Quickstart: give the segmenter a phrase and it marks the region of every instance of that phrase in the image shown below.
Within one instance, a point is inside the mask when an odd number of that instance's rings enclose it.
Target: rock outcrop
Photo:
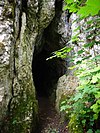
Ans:
[[[58,81],[56,92],[56,109],[59,114],[60,112],[60,105],[63,100],[68,99],[76,92],[76,89],[78,85],[78,79],[73,75],[69,74],[69,75],[66,76],[66,75],[61,76]]]
[[[94,24],[96,23],[96,19],[100,19],[100,16],[88,17],[84,19],[80,19],[80,18],[77,14],[73,13],[72,12],[69,19],[70,23],[69,29],[70,28],[71,28],[70,33],[68,37],[70,37],[70,41],[67,43],[65,44],[71,47],[73,47],[73,49],[69,54],[69,60],[68,58],[67,61],[67,66],[68,69],[66,73],[66,74],[59,78],[57,85],[56,94],[56,108],[59,113],[61,113],[60,110],[60,106],[62,101],[68,100],[73,94],[77,92],[76,89],[77,88],[79,83],[78,79],[75,75],[74,72],[76,68],[74,69],[72,69],[68,68],[69,67],[73,66],[79,62],[83,61],[81,60],[86,58],[91,57],[91,59],[97,55],[99,55],[100,51],[100,45],[98,45],[100,41],[100,37],[99,33],[98,28],[94,28]],[[73,57],[73,55],[77,57],[78,58],[75,58],[73,62],[70,62],[71,58],[70,57]],[[93,23],[88,24],[89,21],[90,23],[92,19],[95,22]],[[78,35],[78,39],[81,41],[76,41],[78,40],[74,37]],[[98,60],[98,62],[96,61],[97,64],[100,64]],[[97,36],[92,36],[95,34],[97,34]],[[71,38],[73,38],[73,42],[72,43]],[[84,49],[84,45],[86,45],[85,50]],[[90,46],[88,47],[86,46],[90,44]],[[66,25],[66,24],[67,23],[63,24]],[[75,39],[77,40],[74,40]],[[77,54],[78,53],[80,54]]]
[[[28,133],[35,132],[36,126],[38,122],[38,102],[36,99],[36,93],[39,95],[43,93],[44,95],[51,96],[55,97],[55,92],[57,97],[56,100],[56,107],[59,112],[59,107],[60,101],[64,93],[66,94],[70,93],[71,94],[75,89],[78,83],[76,78],[73,76],[72,72],[67,71],[67,78],[64,74],[66,73],[66,68],[69,64],[68,59],[54,58],[51,60],[46,61],[46,59],[52,55],[54,51],[58,50],[64,47],[70,39],[71,33],[73,36],[75,25],[70,23],[74,21],[77,16],[73,14],[72,15],[67,12],[69,11],[62,11],[63,5],[63,1],[61,0],[13,0],[2,0],[0,3],[0,53],[0,113],[0,129],[1,133]],[[74,47],[74,51],[79,48],[80,44]],[[56,85],[58,80],[58,86]],[[71,18],[69,20],[70,14]],[[80,24],[75,24],[78,26]],[[81,32],[80,35],[82,37]]]
[[[35,127],[37,119],[38,108],[37,107],[37,101],[35,97],[35,88],[33,83],[32,72],[31,63],[32,65],[33,45],[31,40],[29,44],[28,37],[26,40],[26,36],[29,37],[28,33],[25,37],[25,31],[27,26],[26,13],[24,12],[24,8],[21,1],[17,0],[15,2],[11,1],[3,1],[0,3],[1,5],[1,40],[0,46],[1,50],[0,59],[0,67],[1,67],[0,71],[1,71],[0,75],[1,79],[0,84],[0,91],[1,89],[0,96],[0,110],[1,108],[0,117],[0,128],[1,132],[10,133],[27,132],[31,132]]]
[[[47,0],[49,1],[41,0],[13,0],[15,1],[9,0],[0,1],[0,12],[1,16],[0,21],[1,19],[0,26],[1,24],[0,31],[0,78],[1,76],[0,83],[0,127],[1,133],[26,133],[35,132],[37,121],[38,123],[38,103],[36,99],[36,92],[33,80],[34,80],[34,70],[32,74],[32,61],[34,65],[34,56],[38,54],[42,51],[45,51],[49,53],[45,58],[46,59],[50,54],[52,52],[61,48],[65,45],[65,30],[64,25],[62,27],[62,23],[66,20],[62,19],[64,18],[64,12],[62,16],[62,0]],[[65,61],[60,59],[56,59],[51,63],[51,68],[49,69],[53,69],[52,74],[57,67],[56,74],[54,74],[53,80],[52,79],[52,75],[48,81],[51,80],[51,84],[56,84],[59,77],[65,73],[66,65]],[[55,77],[57,78],[53,81]],[[52,85],[49,87],[51,89]],[[62,66],[63,63],[63,68]]]

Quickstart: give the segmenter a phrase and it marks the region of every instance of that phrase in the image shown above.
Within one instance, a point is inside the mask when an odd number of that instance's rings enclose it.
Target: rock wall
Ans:
[[[78,40],[71,42],[71,40],[68,44],[66,41],[66,44],[69,48],[69,46],[73,47],[73,49],[69,54],[70,57],[74,55],[75,56],[76,54],[77,58],[77,60],[76,58],[72,64],[70,61],[70,59],[71,58],[67,59],[67,67],[72,66],[76,64],[76,62],[83,60],[81,59],[85,57],[91,56],[91,58],[96,57],[94,56],[99,55],[100,51],[100,47],[99,43],[100,41],[100,36],[99,32],[97,28],[94,28],[94,24],[96,23],[92,23],[88,24],[87,22],[92,20],[96,21],[96,19],[100,19],[100,17],[98,16],[85,18],[85,19],[80,20],[78,15],[74,13],[72,13],[69,18],[69,26],[70,30],[69,31],[70,33],[68,37],[73,37],[78,34],[78,37],[80,41],[76,41]],[[76,76],[74,74],[74,69],[72,70],[67,70],[66,75],[61,76],[58,81],[57,85],[56,96],[56,108],[59,113],[62,113],[58,110],[60,110],[60,105],[61,101],[66,100],[64,99],[69,99],[75,92],[78,85],[78,80]],[[88,47],[84,50],[84,48],[83,46],[92,42],[93,44],[93,40],[95,45]],[[78,55],[77,52],[81,50],[85,51],[83,52]],[[93,37],[95,36],[90,36],[91,34],[97,34],[97,36]],[[100,64],[100,61],[96,62],[98,64]],[[63,24],[66,25],[66,23]],[[88,37],[89,35],[90,37]],[[76,21],[77,20],[79,21]],[[68,24],[67,25],[68,27]]]
[[[56,95],[56,109],[58,113],[62,113],[60,111],[60,105],[63,100],[68,99],[75,93],[76,89],[76,88],[78,85],[78,80],[74,75],[68,74],[70,75],[64,75],[59,78],[57,86]]]
[[[33,58],[34,50],[38,53],[41,51],[44,45],[46,50],[50,52],[54,51],[61,48],[65,45],[65,40],[66,36],[69,32],[65,30],[65,26],[64,24],[65,20],[63,19],[65,14],[62,14],[62,0],[47,0],[49,1],[41,0],[13,0],[15,1],[9,0],[0,1],[0,12],[1,16],[0,29],[0,78],[1,76],[0,83],[0,129],[1,133],[26,133],[35,132],[36,125],[38,121],[38,104],[36,99],[34,81],[33,83],[34,72],[32,75],[32,62]],[[45,33],[45,44],[43,42],[44,38]],[[56,64],[63,64],[59,63],[59,59]],[[57,72],[59,76],[62,75]],[[51,36],[46,35],[47,33]]]
[[[60,76],[62,76],[66,71],[66,60],[64,59],[58,58],[54,58],[51,60],[45,60],[53,54],[50,54],[59,49],[60,49],[65,46],[65,41],[69,41],[68,40],[68,37],[67,40],[66,40],[66,36],[70,37],[69,36],[69,32],[68,25],[66,25],[65,24],[66,21],[65,16],[66,16],[65,12],[62,11],[62,7],[63,5],[62,1],[56,1],[55,4],[55,15],[54,17],[48,26],[43,30],[41,34],[38,35],[36,42],[35,50],[33,58],[33,77],[36,88],[38,92],[38,94],[41,93],[46,95],[47,96],[53,95],[53,99],[54,99],[55,91],[57,86],[57,82]],[[65,26],[66,26],[68,27],[66,28]]]
[[[12,92],[11,88],[12,81],[10,77],[10,63],[9,65],[10,53],[11,46],[13,43],[12,41],[13,39],[12,31],[13,33],[13,27],[12,10],[12,5],[9,5],[8,2],[4,1],[0,1],[0,127],[1,125],[1,120],[4,119],[5,119],[6,114],[8,110],[8,108],[9,100],[10,100],[12,96]]]
[[[52,52],[57,50],[65,46],[70,39],[71,35],[73,32],[76,26],[70,23],[78,16],[69,14],[68,11],[62,11],[63,5],[63,1],[61,0],[13,0],[1,0],[0,3],[0,52],[0,107],[0,127],[1,133],[28,133],[35,132],[36,127],[38,122],[38,102],[36,99],[36,90],[35,85],[38,84],[38,80],[34,77],[38,78],[39,76],[37,73],[41,74],[41,79],[43,74],[46,74],[43,81],[47,89],[47,86],[50,94],[57,89],[56,94],[56,107],[59,112],[59,106],[62,95],[66,93],[66,95],[72,94],[78,84],[76,77],[74,77],[72,71],[67,71],[67,76],[63,75],[66,73],[66,68],[69,64],[68,59],[53,59],[53,61],[45,61],[51,54]],[[42,58],[47,67],[48,71],[43,71],[43,73],[40,72],[36,65],[40,65],[38,63],[42,63],[38,61]],[[81,44],[75,47],[74,51],[79,48]],[[45,67],[41,66],[42,67],[41,71]],[[56,85],[58,80],[58,86]],[[79,26],[79,24],[76,25]]]
[[[0,80],[0,111],[1,109],[0,116],[0,129],[1,133],[4,132],[10,133],[27,132],[31,132],[35,127],[35,126],[37,119],[38,108],[37,107],[37,102],[35,96],[35,88],[33,83],[32,72],[31,63],[32,65],[33,45],[31,40],[29,44],[29,42],[25,35],[26,25],[27,25],[26,14],[24,11],[23,6],[21,1],[15,0],[17,1],[1,1],[1,28],[0,53],[0,68],[1,74],[0,72],[0,77],[2,77]],[[26,32],[27,37],[29,36]]]
[[[72,33],[73,36],[75,27],[80,25],[79,23],[73,24],[71,23],[78,17],[74,14],[69,14],[68,11],[62,11],[63,5],[63,1],[61,0],[14,0],[1,0],[0,3],[0,51],[0,106],[0,127],[1,133],[19,133],[17,132],[23,133],[27,133],[34,132],[38,121],[38,103],[36,99],[36,91],[34,83],[35,79],[34,80],[35,75],[39,76],[34,70],[38,71],[37,68],[32,71],[32,67],[39,63],[36,61],[39,56],[43,56],[44,60],[49,57],[52,52],[57,50],[65,46],[70,39]],[[66,73],[66,68],[69,64],[68,59],[62,60],[64,59],[53,59],[53,61],[49,61],[45,62],[50,71],[44,73],[51,74],[48,76],[47,74],[43,82],[46,81],[47,87],[50,89],[51,93],[57,88],[56,95],[56,107],[59,112],[59,103],[62,96],[66,91],[66,94],[72,94],[78,84],[78,82],[71,71],[67,71],[67,78],[64,74]],[[82,44],[74,45],[74,52],[76,52]],[[86,35],[82,35],[80,31],[80,38],[86,38]],[[99,47],[95,46],[95,48],[98,53]],[[48,87],[49,82],[52,85]],[[57,85],[57,79],[58,81],[58,88]],[[84,40],[85,43],[88,40]]]
[[[97,21],[96,20],[96,19],[100,19],[100,17],[99,16],[89,17],[88,17],[84,19],[80,20],[79,17],[77,14],[73,13],[70,18],[71,26],[72,33],[72,37],[76,35],[77,34],[80,41],[81,39],[80,43],[79,41],[76,41],[76,43],[71,44],[74,48],[73,52],[76,53],[80,50],[84,50],[84,52],[80,54],[79,59],[78,57],[76,61],[75,59],[75,64],[78,60],[79,61],[83,58],[81,57],[87,56],[91,55],[89,56],[94,57],[100,53],[100,47],[99,43],[100,37],[98,29],[96,26],[96,22],[98,26],[99,22]],[[87,44],[92,44],[93,40],[94,41],[94,45],[93,46],[91,45],[90,47],[86,47],[85,51],[84,49],[84,45]],[[89,24],[88,22],[90,22],[93,21],[95,22]],[[93,37],[93,35],[94,35],[97,34],[97,36]],[[74,22],[76,21],[74,20],[76,20],[79,19],[79,21]],[[77,29],[78,27],[80,29]],[[95,29],[94,27],[95,24]],[[75,31],[76,28],[77,30]]]

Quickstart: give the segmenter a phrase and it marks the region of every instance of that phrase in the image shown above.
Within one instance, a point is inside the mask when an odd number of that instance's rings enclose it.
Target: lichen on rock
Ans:
[[[37,1],[29,0],[23,1],[16,0],[15,1],[10,3],[10,1],[5,2],[5,1],[1,4],[0,11],[2,12],[3,9],[5,4],[11,6],[8,6],[8,13],[6,9],[5,11],[6,12],[2,14],[6,16],[4,19],[0,18],[2,21],[0,22],[2,26],[0,30],[1,30],[2,34],[1,37],[5,39],[0,40],[0,67],[1,71],[0,76],[3,79],[0,79],[0,109],[2,109],[1,113],[0,114],[0,123],[1,133],[5,132],[10,133],[29,133],[33,131],[35,131],[37,122],[38,120],[38,104],[36,98],[35,91],[35,87],[33,82],[32,71],[32,64],[34,49],[37,44],[37,39],[39,35],[41,36],[44,30],[50,23],[54,17],[55,15],[55,0],[48,0],[47,2],[43,0],[42,1],[36,0]],[[11,10],[12,12],[11,14],[10,12]],[[12,17],[11,16],[12,13]]]
[[[59,78],[57,86],[56,95],[56,108],[58,112],[59,114],[60,112],[60,105],[63,100],[68,99],[76,92],[76,89],[78,85],[78,80],[74,75],[70,74],[68,76],[64,75],[63,76]]]
[[[35,132],[38,120],[38,102],[36,98],[36,89],[34,77],[38,78],[39,84],[40,82],[40,77],[37,73],[41,74],[41,82],[42,82],[46,92],[54,97],[56,90],[56,107],[59,112],[59,105],[61,101],[63,94],[67,95],[68,93],[72,94],[72,91],[74,91],[77,85],[77,82],[74,76],[71,75],[67,76],[63,75],[66,73],[66,64],[68,67],[67,59],[55,58],[51,60],[46,61],[46,58],[51,55],[51,53],[64,47],[68,42],[71,35],[69,20],[69,17],[67,17],[68,12],[62,12],[63,4],[63,0],[19,0],[11,1],[10,0],[6,2],[5,1],[1,4],[0,8],[0,12],[4,11],[3,14],[5,17],[0,18],[1,22],[0,33],[2,33],[0,37],[0,68],[0,78],[1,76],[0,83],[0,107],[1,111],[0,116],[1,132],[10,133],[28,133]],[[37,66],[41,67],[41,72],[37,68]],[[46,75],[43,82],[43,74]],[[6,10],[3,10],[5,4]],[[32,70],[35,65],[36,69]],[[43,89],[39,90],[43,92]],[[45,63],[45,67],[41,66],[44,65]],[[42,59],[43,64],[41,62]],[[43,87],[41,87],[41,85],[39,89]],[[47,68],[44,70],[42,69]],[[58,82],[58,87],[57,85]]]

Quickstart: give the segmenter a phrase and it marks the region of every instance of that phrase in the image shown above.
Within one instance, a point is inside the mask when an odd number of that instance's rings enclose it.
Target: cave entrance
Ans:
[[[43,47],[41,51],[41,52],[38,53],[37,51],[34,52],[32,66],[34,84],[36,89],[36,92],[37,96],[43,96],[48,97],[52,95],[53,94],[55,94],[55,91],[57,86],[57,82],[60,76],[62,76],[65,72],[65,65],[64,67],[65,61],[59,58],[60,59],[54,58],[49,60],[45,60],[49,57],[50,57],[50,52],[45,50],[45,47]]]
[[[49,96],[51,92],[51,90],[49,90],[53,87],[52,84],[52,83],[55,78],[55,83],[57,80],[57,78],[55,73],[53,69],[54,63],[53,65],[54,61],[52,60],[53,61],[49,60],[51,61],[46,61],[47,56],[48,58],[49,53],[48,53],[44,50],[42,50],[39,54],[35,54],[34,52],[33,61],[33,78],[36,89],[36,92],[38,96]]]
[[[58,27],[60,20],[60,19],[62,12],[62,1],[56,1],[55,6],[56,6],[55,13],[56,11],[55,16],[54,18],[48,26],[42,31],[38,35],[36,39],[35,45],[35,49],[33,55],[32,69],[34,85],[35,85],[37,95],[40,96],[48,96],[46,97],[53,95],[51,94],[55,94],[55,91],[57,87],[57,82],[59,78],[60,77],[65,74],[66,70],[66,61],[60,58],[54,58],[47,61],[46,59],[51,56],[51,53],[64,47],[65,46],[65,42],[64,44],[62,36],[58,31]]]
[[[60,77],[66,73],[66,60],[59,58],[55,58],[47,60],[46,59],[51,56],[51,53],[60,49],[64,47],[66,43],[64,34],[63,32],[61,33],[59,28],[60,28],[61,23],[59,23],[61,19],[62,9],[62,0],[56,1],[55,4],[55,15],[54,17],[48,26],[44,29],[40,30],[36,38],[35,43],[35,47],[33,55],[32,68],[33,79],[36,90],[36,94],[38,102],[39,108],[39,118],[38,131],[35,132],[39,133],[42,132],[45,126],[49,125],[48,117],[52,116],[51,117],[50,120],[52,120],[54,119],[56,113],[57,113],[54,106],[56,97],[57,82],[59,78]],[[39,28],[41,29],[41,27]],[[58,119],[57,121],[59,121]],[[52,122],[54,121],[50,121]]]

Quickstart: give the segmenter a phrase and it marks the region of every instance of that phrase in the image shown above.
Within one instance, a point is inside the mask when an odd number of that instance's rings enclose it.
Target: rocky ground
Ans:
[[[54,107],[54,104],[50,102],[50,100],[48,98],[44,97],[40,97],[38,98],[39,102],[39,118],[40,116],[39,127],[37,133],[68,133],[68,131],[66,127],[67,125],[67,123],[60,119],[60,117],[57,113]]]

